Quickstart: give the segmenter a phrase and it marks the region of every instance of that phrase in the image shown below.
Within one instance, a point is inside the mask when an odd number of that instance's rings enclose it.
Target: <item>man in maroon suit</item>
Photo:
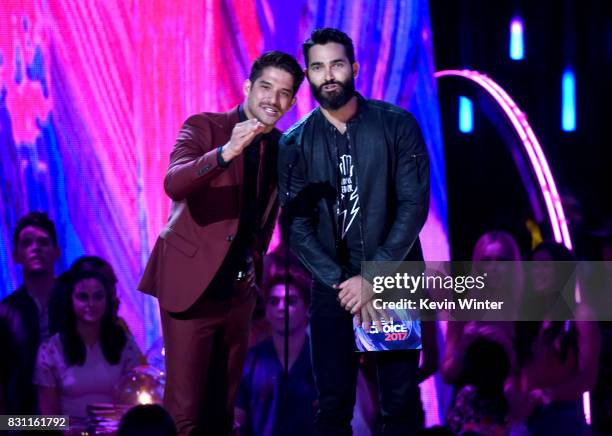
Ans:
[[[174,418],[179,434],[228,434],[232,428],[234,403],[248,344],[250,321],[256,297],[253,285],[261,276],[261,262],[270,241],[278,209],[276,165],[279,131],[273,126],[295,102],[295,95],[305,75],[293,56],[279,52],[267,52],[256,60],[244,85],[245,102],[226,113],[200,113],[189,118],[182,127],[172,153],[164,184],[167,195],[173,200],[170,218],[157,240],[138,289],[158,297],[165,345],[167,375],[164,403]]]

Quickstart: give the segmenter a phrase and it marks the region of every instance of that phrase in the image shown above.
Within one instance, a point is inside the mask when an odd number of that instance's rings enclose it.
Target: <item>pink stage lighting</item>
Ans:
[[[520,138],[538,182],[547,210],[555,241],[562,243],[571,250],[572,244],[566,219],[559,194],[547,161],[539,142],[529,124],[526,116],[508,94],[495,82],[487,76],[476,71],[466,70],[445,70],[434,73],[436,78],[450,76],[463,77],[476,83],[491,95],[503,110]]]

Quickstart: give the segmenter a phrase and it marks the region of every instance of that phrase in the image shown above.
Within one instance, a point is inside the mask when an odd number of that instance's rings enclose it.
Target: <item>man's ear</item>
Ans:
[[[356,62],[355,61],[352,65],[353,72],[353,76],[355,79],[358,75],[359,69],[359,64]]]
[[[251,90],[252,84],[249,78],[244,81],[243,88],[244,96],[247,98]]]

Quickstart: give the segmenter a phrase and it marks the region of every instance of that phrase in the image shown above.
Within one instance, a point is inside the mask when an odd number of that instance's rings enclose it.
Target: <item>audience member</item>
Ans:
[[[527,273],[528,292],[523,295],[521,318],[529,321],[536,320],[541,320],[542,311],[546,309],[548,319],[555,321],[572,319],[576,306],[576,279],[572,276],[578,273],[576,269],[577,265],[575,256],[566,248],[560,244],[544,241],[537,246],[531,253]],[[529,326],[533,324],[520,324]]]
[[[115,387],[122,376],[135,366],[143,362],[142,354],[134,342],[114,320],[111,288],[103,276],[94,271],[82,271],[71,278],[65,293],[65,321],[61,331],[42,344],[38,353],[34,382],[38,386],[41,414],[66,414],[74,418],[85,417],[87,405],[95,403],[112,402]]]
[[[517,351],[521,367],[519,384],[529,400],[523,403],[526,409],[527,426],[531,435],[583,435],[587,428],[581,406],[582,394],[595,386],[601,343],[601,335],[597,323],[592,321],[593,317],[591,308],[583,302],[575,305],[560,295],[563,288],[574,291],[576,287],[575,274],[566,262],[575,260],[573,254],[561,244],[544,242],[533,251],[531,258],[537,263],[530,276],[533,292],[539,292],[538,298],[547,310],[547,314],[542,321],[517,323]],[[563,261],[564,265],[554,264]]]
[[[475,339],[465,353],[464,362],[465,369],[458,385],[462,386],[457,393],[454,403],[447,416],[447,422],[450,428],[457,434],[462,434],[469,430],[486,435],[506,435],[510,425],[508,419],[509,405],[505,395],[505,387],[506,381],[510,375],[510,361],[503,346],[484,337]]]
[[[506,352],[511,365],[511,374],[516,371],[516,359],[513,343],[515,334],[513,322],[484,322],[471,321],[467,322],[451,321],[448,325],[446,339],[445,354],[441,370],[443,379],[448,383],[456,386],[460,379],[465,368],[465,354],[469,346],[477,339],[483,337],[500,344]],[[519,262],[521,258],[517,243],[510,234],[500,231],[492,231],[481,236],[475,246],[473,253],[473,262],[490,262],[492,270],[488,271],[487,288],[493,291],[503,292],[514,299],[519,298],[522,292],[522,273]],[[508,283],[512,283],[513,289],[507,289]]]
[[[124,319],[118,316],[119,306],[120,300],[119,300],[116,286],[118,281],[112,266],[103,258],[96,256],[81,256],[73,262],[67,274],[78,274],[83,271],[94,271],[103,276],[110,288],[112,299],[112,304],[113,316],[119,324],[129,336],[132,336],[131,332]]]
[[[235,416],[242,435],[311,435],[313,431],[314,416],[316,409],[316,393],[310,359],[310,349],[306,332],[308,322],[309,284],[307,279],[293,269],[289,278],[289,370],[288,381],[285,380],[284,370],[285,338],[285,273],[269,278],[264,287],[264,298],[266,310],[266,318],[271,328],[272,337],[255,346],[248,354],[241,385],[239,389]]]
[[[465,425],[486,424],[492,426],[487,431],[495,432],[509,430],[512,426],[514,401],[508,401],[506,397],[515,399],[517,389],[515,380],[518,370],[513,342],[515,337],[514,323],[499,321],[470,321],[466,322],[450,321],[448,325],[444,358],[441,371],[443,379],[454,387],[455,397],[447,419],[454,429],[468,430]],[[520,251],[515,240],[509,233],[501,231],[492,231],[482,235],[474,246],[472,260],[480,265],[487,265],[487,290],[502,295],[505,301],[513,300],[518,303],[522,294],[523,282]],[[497,362],[496,368],[490,372],[483,372],[482,365],[488,365],[487,359]],[[488,387],[484,387],[488,383],[492,384]]]
[[[74,261],[70,267],[69,272],[73,274],[77,274],[83,271],[94,271],[103,276],[105,279],[110,289],[113,303],[113,312],[116,317],[119,307],[119,300],[116,287],[118,281],[112,266],[104,259],[100,257],[86,255],[88,256],[81,256]]]
[[[171,416],[161,405],[154,404],[148,405],[139,405],[132,408],[122,417],[118,430],[117,436],[176,436],[176,431],[175,426]]]
[[[263,262],[262,283],[268,283],[275,278],[285,274],[287,267],[289,272],[299,272],[301,279],[308,282],[310,281],[310,276],[302,266],[299,260],[291,251],[287,252],[287,246],[282,243],[273,251],[265,256]],[[271,337],[270,326],[265,314],[266,310],[266,303],[261,292],[257,297],[255,310],[254,310],[249,344],[250,348]],[[289,264],[286,265],[285,259],[289,259]]]
[[[17,385],[15,391],[16,396],[11,403],[14,413],[27,414],[38,414],[38,408],[36,390],[31,383],[37,351],[39,344],[58,331],[62,322],[62,291],[55,278],[55,265],[60,255],[55,226],[44,212],[31,212],[19,219],[13,236],[14,248],[13,254],[15,263],[22,265],[23,284],[2,301],[12,316],[17,316],[24,330],[24,337],[20,349],[18,371],[15,375]]]

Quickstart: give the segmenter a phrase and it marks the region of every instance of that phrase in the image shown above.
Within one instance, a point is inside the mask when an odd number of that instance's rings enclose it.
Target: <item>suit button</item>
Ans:
[[[227,236],[226,239],[228,242],[232,242],[234,239],[234,235],[231,234]]]
[[[202,168],[198,170],[197,174],[200,176],[207,172],[211,167],[211,166],[209,163]]]

